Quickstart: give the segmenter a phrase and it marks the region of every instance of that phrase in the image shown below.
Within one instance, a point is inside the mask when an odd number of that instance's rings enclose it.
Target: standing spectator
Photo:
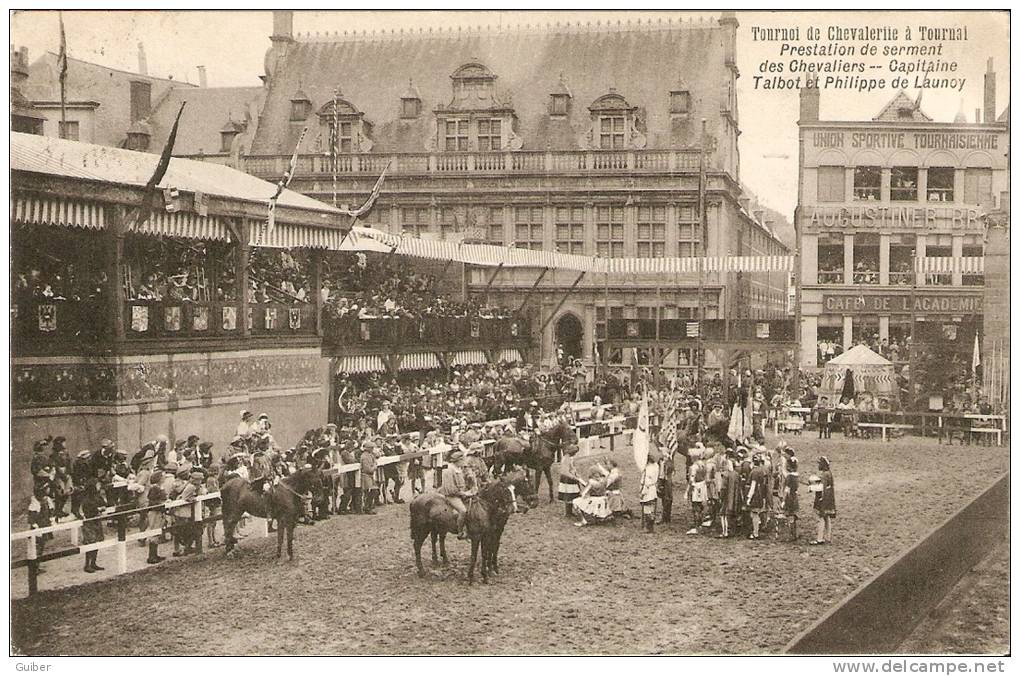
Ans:
[[[375,515],[374,507],[378,501],[378,489],[376,483],[377,457],[375,453],[375,445],[371,440],[367,440],[363,443],[360,461],[361,469],[361,487],[364,498],[363,514]]]
[[[826,456],[821,456],[818,460],[819,475],[812,478],[812,489],[815,494],[814,507],[817,517],[817,523],[816,538],[809,543],[817,546],[831,541],[831,521],[836,515],[836,508],[834,482],[830,467],[830,463]]]
[[[162,511],[158,507],[162,505],[167,501],[168,497],[163,488],[163,471],[155,468],[149,478],[146,500],[149,506],[156,508],[144,513],[144,518],[146,522],[146,528],[162,526],[165,518]],[[158,555],[158,546],[162,538],[162,534],[147,538],[148,552],[147,564],[153,565],[166,559]]]
[[[573,517],[573,500],[580,495],[582,481],[577,473],[574,462],[574,457],[578,451],[578,446],[571,444],[563,449],[563,458],[559,465],[558,498],[565,503],[565,513],[567,517]]]
[[[789,523],[791,536],[791,541],[796,541],[799,537],[797,533],[799,505],[798,489],[799,485],[798,462],[793,448],[787,446],[784,450],[785,460],[785,472],[783,501],[782,505],[783,511]]]
[[[720,495],[720,514],[721,532],[718,537],[727,538],[731,536],[729,528],[731,519],[736,520],[739,513],[739,506],[742,500],[740,492],[740,484],[739,477],[735,469],[731,458],[727,456],[723,463],[722,484]]]
[[[196,457],[196,465],[209,470],[213,463],[213,455],[212,450],[213,446],[213,442],[201,442],[198,446]]]
[[[831,438],[832,411],[828,407],[828,398],[823,396],[818,399],[815,409],[815,414],[819,431],[818,439],[827,438]]]
[[[748,539],[755,540],[759,539],[759,531],[763,514],[766,514],[766,497],[768,490],[767,475],[762,456],[756,453],[753,457],[752,462],[753,467],[750,474],[750,485],[747,497],[747,503],[751,516],[752,532]]]
[[[90,475],[83,492],[81,511],[86,520],[81,529],[82,542],[86,545],[101,542],[104,538],[104,530],[101,516],[108,504],[105,489],[108,470],[101,465],[97,465],[95,474]],[[97,563],[98,550],[93,550],[85,553],[85,561],[84,572],[93,573],[105,569]]]
[[[653,533],[654,529],[657,498],[657,487],[659,476],[658,455],[650,450],[645,467],[642,473],[639,491],[639,497],[642,509],[642,522],[646,533]]]
[[[72,515],[78,519],[82,519],[81,506],[85,489],[91,476],[91,461],[90,463],[91,450],[85,449],[78,453],[75,460],[72,465],[71,473],[74,490],[71,499],[71,507]]]
[[[662,504],[662,518],[661,523],[670,523],[672,510],[673,496],[673,483],[674,469],[673,453],[664,447],[660,450],[662,455],[659,466],[659,477],[657,487],[658,496]],[[655,435],[657,432],[656,428],[650,428],[650,435]]]
[[[52,484],[52,493],[54,502],[53,519],[58,520],[66,515],[65,508],[66,503],[73,493],[73,487],[70,457],[66,449],[66,437],[58,436],[53,439],[50,459],[54,474],[54,480]]]

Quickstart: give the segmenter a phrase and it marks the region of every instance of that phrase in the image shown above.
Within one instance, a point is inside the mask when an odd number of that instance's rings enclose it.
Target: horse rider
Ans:
[[[444,495],[450,504],[457,512],[457,519],[458,539],[467,539],[466,518],[467,509],[464,500],[473,497],[477,493],[472,474],[464,469],[465,456],[460,450],[453,450],[448,459],[448,465],[444,468],[440,493]]]
[[[536,400],[532,400],[527,411],[525,412],[523,417],[524,427],[530,430],[536,430],[541,418],[541,410]]]
[[[252,463],[250,477],[250,482],[253,488],[260,493],[264,494],[268,487],[275,483],[276,474],[266,449],[257,449],[252,457]]]
[[[484,452],[485,446],[481,441],[475,441],[468,446],[467,450],[463,451],[465,456],[464,465],[465,472],[471,472],[477,486],[481,486],[489,482],[493,478],[482,456]]]

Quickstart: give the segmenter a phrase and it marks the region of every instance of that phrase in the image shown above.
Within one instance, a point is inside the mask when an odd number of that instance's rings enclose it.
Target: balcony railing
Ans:
[[[917,275],[913,272],[889,272],[889,285],[910,285],[914,284]]]
[[[388,318],[360,319],[356,317],[344,317],[340,318],[323,316],[324,343],[347,347],[370,347],[430,345],[473,346],[508,344],[529,339],[530,324],[524,319],[440,318],[431,317],[419,319],[409,318]]]
[[[855,271],[853,274],[853,284],[869,285],[878,284],[879,282],[879,273],[876,271]]]
[[[125,335],[126,339],[158,338],[238,337],[242,335],[242,326],[246,319],[242,317],[240,302],[210,302],[127,301],[124,308]],[[250,335],[258,336],[316,335],[314,309],[312,305],[289,305],[278,303],[253,303],[248,306]]]
[[[643,150],[621,151],[613,150],[563,151],[466,152],[373,154],[344,154],[334,157],[328,154],[300,155],[296,169],[296,175],[314,176],[325,175],[378,175],[389,162],[391,175],[517,173],[609,172],[694,172],[699,168],[699,150]],[[290,157],[283,155],[258,155],[245,158],[246,171],[263,179],[279,177],[286,171]]]
[[[841,271],[818,271],[818,284],[842,284],[844,280],[844,273]]]

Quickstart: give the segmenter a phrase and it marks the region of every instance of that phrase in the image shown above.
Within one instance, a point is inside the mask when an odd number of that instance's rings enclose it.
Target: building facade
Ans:
[[[39,121],[37,133],[45,136],[101,145],[157,153],[164,147],[182,103],[184,107],[173,152],[174,156],[207,161],[239,168],[251,145],[264,97],[264,87],[207,87],[205,66],[198,67],[198,85],[169,78],[149,76],[144,49],[140,43],[138,47],[138,72],[124,71],[71,57],[67,58],[67,74],[63,109],[60,100],[59,56],[51,51],[42,55],[29,65],[26,48],[12,53],[12,81],[17,78],[20,91],[31,105]]]
[[[737,21],[732,15],[709,21],[464,30],[342,35],[294,35],[291,12],[277,12],[266,65],[267,96],[246,170],[271,181],[281,177],[304,129],[308,129],[291,188],[338,206],[361,203],[385,166],[388,170],[381,197],[361,224],[424,238],[465,240],[602,257],[750,256],[788,253],[740,187],[735,53]],[[463,270],[465,288],[509,307],[531,307],[534,329],[542,329],[538,359],[547,360],[560,345],[567,354],[592,361],[607,318],[695,318],[702,307],[706,316],[774,317],[786,312],[787,274],[779,272],[656,275],[579,275],[563,270],[489,270]]]
[[[968,123],[961,113],[953,122],[936,122],[923,112],[918,103],[900,91],[872,120],[848,122],[819,120],[819,89],[802,89],[799,129],[801,147],[799,204],[795,218],[800,242],[801,310],[801,366],[815,368],[857,343],[878,346],[884,355],[904,364],[908,362],[908,338],[921,326],[930,334],[936,324],[955,337],[958,327],[978,327],[983,319],[987,215],[1000,207],[1001,192],[1008,190],[1008,129],[996,119],[993,73],[990,92],[986,88],[984,120]]]

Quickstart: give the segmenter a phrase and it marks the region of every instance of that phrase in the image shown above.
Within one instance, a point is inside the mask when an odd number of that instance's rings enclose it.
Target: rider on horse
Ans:
[[[464,470],[464,453],[459,450],[453,450],[448,459],[449,464],[443,471],[440,491],[447,499],[450,504],[457,512],[458,539],[467,539],[466,518],[467,507],[464,500],[477,495],[477,488],[473,474]]]

